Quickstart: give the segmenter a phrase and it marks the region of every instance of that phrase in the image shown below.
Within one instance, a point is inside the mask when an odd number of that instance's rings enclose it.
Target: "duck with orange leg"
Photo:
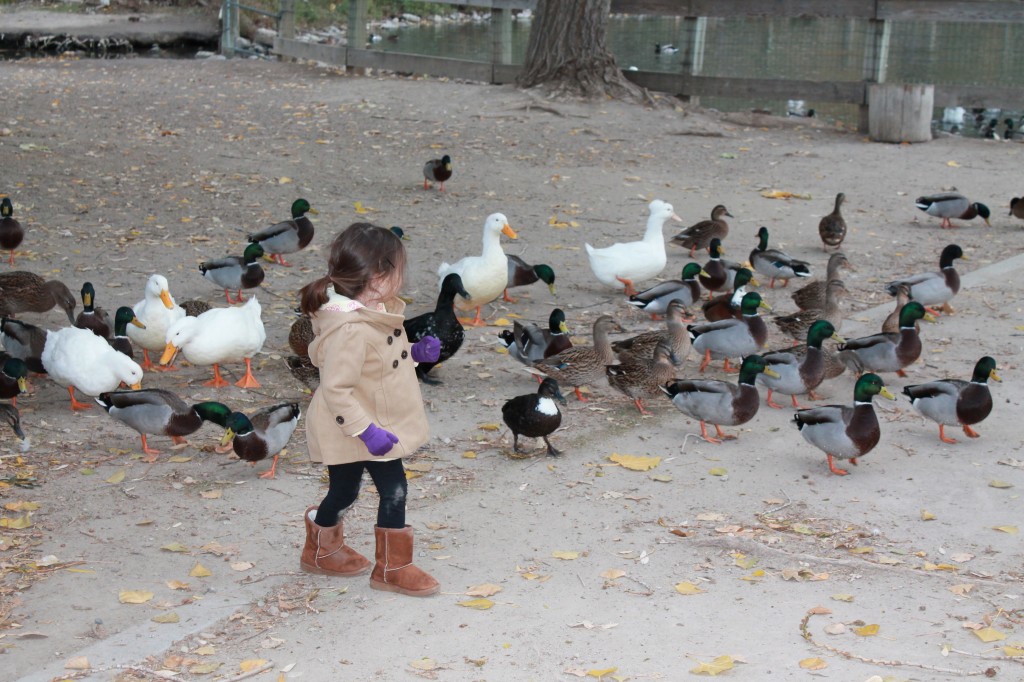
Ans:
[[[239,458],[253,466],[269,457],[273,458],[271,468],[259,474],[259,478],[274,479],[279,456],[287,445],[296,428],[301,412],[298,403],[281,403],[263,408],[249,416],[239,412],[231,413],[224,425],[226,429],[221,441],[219,451],[232,449]]]
[[[957,443],[956,439],[945,436],[944,425],[960,426],[968,438],[978,438],[979,434],[970,427],[989,417],[993,406],[988,380],[1002,381],[996,371],[996,360],[986,355],[977,361],[970,381],[948,378],[904,387],[903,392],[918,413],[939,424],[939,439],[946,443]]]
[[[709,247],[713,239],[725,240],[729,232],[729,227],[723,216],[733,217],[724,205],[717,205],[711,210],[710,220],[703,220],[686,228],[670,239],[671,243],[690,249],[690,258],[694,257],[698,249],[702,250]]]
[[[242,290],[256,288],[263,282],[265,275],[263,268],[257,261],[264,256],[264,249],[259,243],[250,243],[245,249],[242,256],[233,256],[207,261],[199,265],[199,270],[204,277],[223,289],[228,304],[244,302]],[[234,290],[238,293],[236,298],[232,299],[230,291]]]
[[[743,297],[747,292],[747,286],[756,287],[760,283],[754,278],[751,269],[744,267],[740,267],[732,278],[733,288],[732,292],[711,297],[701,305],[702,314],[708,322],[715,322],[728,319],[741,319],[740,307]]]
[[[254,295],[244,305],[226,308],[214,308],[196,317],[186,316],[176,322],[168,329],[166,346],[160,362],[164,365],[171,363],[179,351],[191,363],[201,365],[213,365],[214,378],[203,385],[218,387],[229,385],[220,375],[219,366],[225,362],[245,360],[246,374],[234,385],[244,388],[260,388],[260,384],[252,374],[251,359],[261,350],[266,339],[266,334],[261,317],[261,306]]]
[[[144,293],[144,298],[134,305],[132,309],[139,324],[126,328],[127,336],[134,345],[143,348],[143,370],[168,371],[175,369],[171,364],[165,367],[152,364],[150,352],[158,353],[164,351],[166,344],[166,334],[169,327],[178,320],[186,316],[185,310],[176,303],[170,292],[168,280],[163,275],[153,274],[148,278]]]
[[[768,249],[769,233],[767,227],[761,226],[757,234],[760,243],[750,252],[749,261],[756,272],[770,278],[769,287],[774,289],[774,283],[776,279],[782,280],[784,287],[788,285],[790,279],[808,277],[813,276],[809,263],[795,258],[778,249]]]
[[[929,322],[935,322],[935,318],[917,301],[910,301],[900,312],[899,333],[880,333],[850,340],[839,346],[839,350],[854,354],[863,370],[871,372],[895,372],[902,377],[906,376],[904,368],[916,361],[921,355],[922,345],[917,328],[917,321],[923,319]]]
[[[311,220],[307,217],[307,213],[318,214],[317,210],[311,207],[308,200],[301,198],[294,201],[291,207],[291,219],[274,224],[247,236],[248,242],[259,244],[270,261],[275,262],[288,268],[292,265],[284,260],[284,254],[296,253],[310,244],[315,234],[315,228]]]
[[[586,402],[580,390],[581,386],[604,383],[606,377],[605,368],[617,362],[609,337],[611,331],[624,331],[617,321],[608,315],[602,315],[593,324],[593,347],[573,346],[565,350],[533,363],[532,368],[544,376],[554,378],[561,386],[573,386],[578,400]]]
[[[111,347],[106,339],[98,337],[89,330],[73,327],[66,327],[56,331],[48,331],[40,358],[49,378],[58,384],[66,387],[70,396],[72,410],[76,411],[93,408],[92,404],[78,401],[75,394],[76,389],[87,395],[96,396],[103,392],[113,391],[122,383],[136,389],[140,387],[143,376],[143,369],[131,359]]]
[[[660,396],[659,390],[661,386],[675,377],[675,368],[678,361],[669,344],[665,339],[655,344],[652,357],[646,357],[630,354],[621,354],[619,364],[606,366],[606,373],[609,385],[631,399],[641,415],[650,415],[643,402],[644,398]]]
[[[649,215],[643,238],[639,241],[616,243],[608,247],[596,248],[586,242],[585,246],[591,270],[598,281],[607,286],[620,290],[624,289],[627,296],[636,295],[635,283],[655,277],[663,271],[667,262],[667,257],[663,232],[664,224],[670,219],[680,221],[672,205],[664,201],[655,199],[648,205]]]
[[[453,263],[443,262],[436,271],[439,277],[438,287],[439,291],[447,275],[454,273],[460,276],[464,289],[469,293],[469,297],[460,297],[455,300],[456,309],[464,311],[475,310],[475,316],[472,320],[460,319],[462,324],[472,326],[483,326],[485,323],[481,315],[481,308],[501,296],[508,283],[508,260],[502,248],[500,238],[502,233],[511,239],[517,239],[517,234],[510,226],[505,215],[500,213],[493,213],[484,221],[482,251],[480,256],[467,256]]]
[[[770,311],[771,307],[765,303],[757,292],[749,292],[743,296],[740,306],[742,319],[728,319],[715,322],[691,325],[687,326],[693,348],[705,356],[699,369],[703,373],[712,359],[724,359],[724,371],[729,372],[736,371],[730,367],[729,359],[755,353],[764,349],[768,336],[768,329],[764,321],[758,314],[758,309],[763,308]]]
[[[954,266],[954,261],[959,258],[967,260],[960,246],[955,244],[945,246],[940,256],[939,270],[909,276],[886,284],[886,290],[891,296],[896,296],[900,285],[907,285],[910,289],[910,298],[925,306],[934,315],[940,314],[932,307],[938,305],[945,314],[955,313],[950,302],[960,289],[960,277]]]
[[[798,403],[797,395],[808,395],[815,400],[814,389],[821,384],[825,377],[826,365],[822,344],[827,338],[842,342],[843,338],[837,334],[833,325],[828,320],[815,320],[807,331],[807,344],[805,353],[798,355],[787,350],[772,351],[762,355],[767,366],[775,371],[778,376],[773,377],[767,374],[758,375],[757,382],[768,389],[766,403],[770,408],[781,409],[782,405],[776,403],[771,399],[774,392],[790,395],[794,409],[803,407]]]
[[[706,274],[702,267],[696,262],[690,262],[683,266],[680,279],[667,280],[629,297],[626,303],[650,314],[653,320],[658,320],[659,316],[666,313],[670,302],[677,301],[688,307],[700,300],[701,288],[697,278]]]

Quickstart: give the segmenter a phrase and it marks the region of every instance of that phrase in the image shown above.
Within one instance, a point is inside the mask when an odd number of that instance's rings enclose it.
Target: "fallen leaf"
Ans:
[[[845,623],[832,623],[825,627],[824,630],[827,634],[836,635],[845,633],[847,629]]]
[[[958,162],[954,160],[950,160],[949,162],[948,160],[946,165],[950,167],[957,168],[961,166]]]
[[[946,563],[935,564],[930,562],[924,562],[923,569],[927,571],[939,570],[954,571],[958,570],[957,566]]]
[[[626,576],[626,571],[619,569],[608,569],[600,574],[600,577],[604,578],[608,580],[613,580]]]
[[[124,480],[126,473],[125,469],[121,469],[106,479],[106,483],[116,484],[120,483]]]
[[[684,581],[679,583],[674,586],[676,591],[680,594],[685,595],[693,595],[706,592],[696,584],[688,581]]]
[[[24,529],[30,527],[32,524],[30,518],[30,513],[27,513],[20,517],[0,519],[0,527],[11,529]]]
[[[86,656],[78,656],[70,659],[65,663],[64,668],[71,670],[87,670],[91,668],[91,666]]]
[[[167,461],[170,463],[185,463],[191,461],[193,457],[189,456],[176,455],[169,457]]]
[[[993,529],[1004,533],[1011,534],[1018,534],[1019,531],[1017,525],[1006,525],[1002,526],[993,527]]]
[[[985,627],[974,631],[974,634],[983,642],[987,643],[1004,640],[1007,636],[1006,634],[992,627]]]
[[[211,645],[204,645],[199,647],[192,651],[193,654],[205,656],[216,655],[216,648]]]
[[[557,550],[552,552],[552,556],[559,559],[566,560],[574,560],[580,557],[580,552],[576,551],[565,551]]]
[[[252,562],[242,561],[240,562],[235,562],[230,564],[230,569],[241,572],[249,570],[255,566]]]
[[[855,554],[861,554],[874,553],[874,547],[861,546],[861,547],[850,548],[849,552]]]
[[[204,674],[209,674],[217,671],[223,664],[219,662],[208,662],[193,665],[188,668],[189,673],[197,675]]]
[[[475,586],[468,589],[465,594],[468,596],[479,597],[488,597],[500,592],[503,588],[494,584],[485,583],[480,585]]]
[[[1003,651],[1005,656],[1012,657],[1024,657],[1024,648],[1017,646],[1008,646],[1003,646]]]
[[[189,573],[189,577],[207,577],[212,576],[212,572],[201,564],[197,562],[194,566]]]
[[[708,471],[709,475],[721,477],[727,475],[727,469],[721,467],[717,467],[711,469]]]
[[[879,624],[869,624],[861,627],[854,628],[853,632],[859,636],[865,637],[874,636],[879,632],[880,628]]]
[[[491,608],[494,604],[494,602],[485,598],[478,598],[475,599],[458,602],[458,605],[478,610],[486,610]]]
[[[757,563],[757,558],[737,553],[733,555],[734,559],[734,564],[738,567],[745,569],[753,568]]]
[[[432,658],[424,658],[412,661],[408,664],[414,669],[424,671],[432,671],[437,669],[438,667],[437,663]]]
[[[247,659],[240,662],[239,665],[240,669],[244,672],[250,672],[264,665],[268,662],[264,659]]]
[[[820,670],[827,667],[828,663],[822,659],[817,657],[802,659],[799,663],[800,668],[808,670]]]
[[[166,612],[155,616],[150,619],[153,622],[164,624],[181,622],[178,614],[174,612]]]
[[[612,461],[627,469],[637,471],[647,471],[658,466],[661,460],[661,457],[650,457],[630,455],[626,454],[613,453],[607,458]]]
[[[207,499],[218,499],[222,498],[224,490],[220,489],[204,491],[203,490],[200,494],[202,498]]]
[[[174,590],[190,590],[190,585],[184,582],[175,580],[172,580],[165,583],[168,588]]]
[[[696,516],[696,520],[702,521],[706,521],[715,522],[724,521],[724,517],[722,514],[714,513],[701,513]]]
[[[617,671],[617,667],[610,667],[612,668],[600,669],[596,669],[588,670],[587,673],[588,676],[593,677],[600,679]]]
[[[734,665],[734,660],[731,656],[725,655],[716,657],[711,663],[699,662],[698,666],[689,671],[694,674],[707,674],[711,676],[715,676],[725,671],[733,669]]]
[[[832,594],[830,598],[837,601],[848,602],[854,602],[854,596],[849,594]]]
[[[484,424],[480,424],[477,428],[481,430],[488,431],[497,431],[502,427],[496,423],[486,423]]]
[[[975,585],[971,584],[956,584],[948,587],[949,591],[959,596],[964,596],[974,589]]]
[[[190,548],[178,542],[174,542],[163,546],[159,549],[166,551],[173,552],[188,552]]]
[[[142,590],[122,590],[119,594],[119,600],[121,603],[140,604],[147,602],[153,598],[154,594],[153,592]]]
[[[35,511],[39,509],[41,505],[39,503],[26,501],[17,501],[4,504],[4,509],[17,512],[20,511]]]
[[[773,199],[787,199],[792,198],[809,200],[812,197],[808,194],[797,194],[792,192],[781,190],[766,190],[761,192],[762,197]]]
[[[921,508],[920,515],[920,520],[925,521],[935,520],[936,516],[932,513],[927,510]]]
[[[1013,484],[1008,482],[997,479],[989,482],[989,486],[994,488],[998,488],[1002,489],[1014,487]]]
[[[808,613],[812,615],[829,615],[833,612],[826,607],[820,606],[816,606],[808,610]]]

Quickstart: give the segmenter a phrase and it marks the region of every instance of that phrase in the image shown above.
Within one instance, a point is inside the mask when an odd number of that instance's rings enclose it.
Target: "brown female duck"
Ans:
[[[805,338],[812,324],[817,320],[827,320],[837,329],[841,328],[843,316],[841,306],[841,300],[849,293],[843,282],[837,279],[832,279],[828,284],[826,291],[826,299],[823,308],[804,310],[788,315],[775,318],[774,322],[779,329],[793,338],[795,343]]]
[[[841,213],[840,207],[845,200],[845,194],[839,192],[836,196],[833,211],[820,219],[818,229],[820,238],[826,251],[831,247],[839,248],[845,238],[847,231],[847,224]]]
[[[677,300],[670,303],[666,312],[666,329],[645,332],[635,336],[612,343],[612,349],[622,362],[627,355],[644,360],[650,359],[659,343],[666,342],[673,353],[673,362],[676,366],[680,366],[688,356],[691,348],[689,335],[684,323],[685,305]]]
[[[606,374],[610,385],[633,401],[640,414],[645,415],[650,414],[642,402],[645,397],[655,397],[661,394],[660,387],[675,378],[675,368],[677,360],[669,344],[663,339],[655,345],[652,357],[644,358],[636,355],[628,354],[621,356],[620,364],[606,366]]]
[[[561,352],[533,363],[533,367],[545,376],[555,379],[560,385],[572,386],[579,401],[586,401],[578,387],[601,382],[605,377],[605,366],[616,363],[616,357],[611,346],[609,335],[612,331],[624,331],[617,321],[607,315],[602,315],[593,324],[593,335],[594,343],[592,347],[573,346]]]
[[[0,274],[0,316],[9,317],[25,312],[44,313],[55,307],[59,307],[66,312],[70,325],[75,323],[74,311],[77,304],[76,299],[66,285],[58,280],[45,280],[37,274],[26,271],[13,271],[13,272]]]
[[[690,249],[690,257],[693,258],[698,249],[706,249],[710,244],[711,239],[716,238],[724,241],[729,231],[729,226],[722,216],[733,217],[724,205],[717,205],[712,209],[710,220],[703,220],[686,228],[670,239],[671,243]]]
[[[15,262],[14,258],[15,250],[22,243],[24,236],[24,229],[18,220],[13,217],[14,210],[12,202],[8,197],[4,197],[0,203],[0,249],[11,251],[10,252],[8,263],[13,266]]]
[[[792,293],[791,298],[800,310],[809,310],[820,309],[825,306],[827,284],[832,280],[840,278],[838,273],[840,269],[852,267],[845,255],[841,252],[836,252],[830,256],[826,268],[826,275],[823,280],[811,282],[801,287]]]

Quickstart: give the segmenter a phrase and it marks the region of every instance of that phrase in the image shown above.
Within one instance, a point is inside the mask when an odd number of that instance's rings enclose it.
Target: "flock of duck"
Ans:
[[[537,392],[512,398],[501,409],[517,451],[520,436],[543,439],[551,455],[559,454],[547,438],[561,425],[562,387],[572,387],[578,400],[587,400],[580,388],[606,384],[629,398],[643,415],[646,400],[667,397],[678,410],[700,423],[702,438],[714,444],[733,437],[721,428],[745,424],[756,415],[761,401],[757,386],[767,389],[766,404],[775,409],[774,394],[791,396],[795,424],[806,441],[823,451],[833,474],[847,474],[834,460],[856,461],[877,445],[881,430],[871,401],[875,395],[895,399],[878,374],[902,371],[921,356],[918,323],[952,311],[950,302],[961,286],[953,261],[964,256],[960,247],[951,243],[941,253],[939,269],[894,280],[885,286],[898,305],[878,333],[854,339],[841,338],[843,296],[848,293],[838,273],[852,264],[839,250],[848,231],[841,210],[846,196],[837,194],[832,212],[821,219],[818,232],[829,257],[825,278],[811,281],[791,294],[798,312],[773,318],[778,329],[794,339],[793,347],[765,352],[770,328],[759,311],[772,308],[752,287],[767,278],[769,288],[812,276],[811,265],[770,246],[769,228],[762,227],[745,263],[724,259],[730,213],[723,204],[713,207],[710,218],[685,228],[667,241],[695,254],[707,251],[706,263],[686,262],[679,278],[637,291],[636,283],[658,277],[668,264],[664,224],[680,219],[667,201],[652,200],[643,238],[602,247],[585,245],[591,272],[599,283],[623,293],[629,306],[665,320],[665,328],[612,342],[610,334],[625,331],[611,314],[600,315],[593,324],[593,345],[573,346],[563,310],[554,309],[545,325],[517,321],[498,335],[508,352],[541,381]],[[0,366],[0,411],[28,449],[15,404],[30,372],[43,373],[69,391],[73,411],[93,407],[76,399],[76,391],[91,396],[112,417],[139,432],[148,462],[160,454],[148,446],[147,435],[164,435],[179,443],[209,420],[225,429],[220,446],[253,463],[273,456],[273,466],[261,476],[274,477],[278,454],[294,432],[300,413],[298,403],[277,403],[248,416],[214,400],[190,405],[167,389],[139,387],[144,371],[168,371],[179,353],[194,365],[212,366],[211,386],[226,386],[218,368],[225,362],[245,362],[246,370],[237,386],[257,389],[250,361],[266,341],[259,302],[241,292],[258,287],[264,278],[261,260],[287,265],[283,256],[304,249],[313,238],[312,207],[301,198],[292,204],[292,218],[252,234],[243,255],[203,262],[199,272],[223,290],[230,307],[214,308],[197,300],[176,304],[165,276],[153,274],[136,306],[118,308],[112,322],[95,304],[95,290],[89,282],[81,288],[83,311],[75,316],[76,299],[65,284],[23,270],[0,274]],[[482,307],[500,298],[510,302],[509,289],[542,281],[555,293],[555,270],[504,254],[500,237],[517,238],[505,215],[495,212],[484,221],[481,253],[438,266],[439,292],[434,310],[405,320],[411,343],[431,334],[442,342],[438,362],[419,364],[417,374],[425,384],[439,383],[430,370],[459,352],[464,340],[464,325],[483,325]],[[949,443],[944,426],[960,426],[968,437],[978,436],[971,426],[985,419],[993,408],[987,380],[999,380],[994,359],[979,358],[970,381],[946,378],[902,389],[918,412],[939,424],[939,438]],[[989,218],[988,208],[955,193],[919,197],[915,205],[950,228],[952,219]],[[313,331],[309,319],[299,318],[290,329],[288,365],[296,376],[315,388],[318,376],[307,355]],[[852,404],[802,408],[798,395],[818,399],[815,388],[848,370],[857,374]],[[679,378],[680,369],[693,349],[702,356],[699,373],[719,359],[725,372],[738,373],[738,381]],[[49,332],[14,317],[23,312],[45,312],[56,306],[66,311],[71,326]],[[5,197],[0,224],[0,246],[13,254],[25,235]],[[424,189],[436,182],[441,190],[453,171],[450,156],[424,164]],[[457,311],[476,312],[472,319],[457,318]],[[143,364],[135,362],[135,347],[142,351]],[[834,350],[823,346],[828,339],[840,343]],[[705,321],[695,322],[698,307]],[[156,365],[149,353],[161,354]]]

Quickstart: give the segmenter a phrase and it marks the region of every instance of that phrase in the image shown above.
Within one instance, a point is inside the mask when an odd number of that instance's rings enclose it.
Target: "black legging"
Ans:
[[[360,490],[363,471],[368,471],[374,483],[379,496],[377,523],[379,527],[400,529],[405,527],[405,510],[408,485],[401,458],[387,461],[365,461],[336,465],[328,465],[329,481],[329,490],[319,506],[314,522],[318,525],[326,527],[336,525],[342,513],[356,501]]]

